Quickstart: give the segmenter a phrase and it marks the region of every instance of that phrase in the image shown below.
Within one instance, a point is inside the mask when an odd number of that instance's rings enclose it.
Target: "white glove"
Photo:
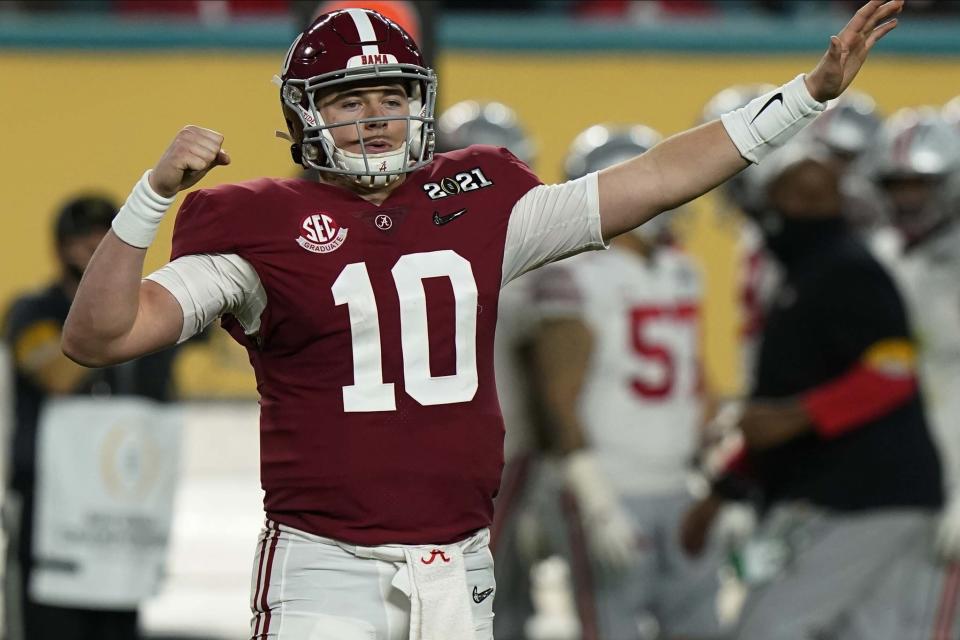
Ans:
[[[600,470],[592,453],[582,450],[567,456],[564,462],[564,474],[567,486],[577,502],[584,531],[592,558],[603,572],[619,573],[635,565],[639,559],[641,538],[640,533],[621,504],[618,496]]]
[[[950,500],[941,515],[936,536],[936,549],[940,556],[946,560],[953,561],[960,560],[960,495],[954,495]]]
[[[549,556],[551,548],[550,541],[539,514],[529,509],[515,513],[515,532],[517,551],[520,560],[529,566],[531,566]]]
[[[711,529],[710,540],[720,548],[726,550],[740,548],[749,540],[756,530],[758,524],[756,511],[753,506],[747,504],[735,502],[729,502],[724,504],[717,516]]]
[[[733,455],[743,447],[743,436],[738,427],[744,411],[745,403],[740,400],[731,400],[723,403],[709,422],[704,428],[704,440],[700,457],[700,470],[709,478],[715,478],[720,475]]]

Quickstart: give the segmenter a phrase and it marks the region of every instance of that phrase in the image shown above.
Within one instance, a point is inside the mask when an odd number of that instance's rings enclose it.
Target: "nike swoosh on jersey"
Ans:
[[[439,212],[434,212],[433,216],[433,220],[434,224],[440,226],[448,223],[467,212],[465,208],[452,213],[445,216],[440,216]]]
[[[475,585],[473,589],[472,597],[475,603],[480,604],[492,594],[495,588],[489,588],[481,592],[480,593]]]
[[[783,97],[782,92],[779,92],[774,95],[764,104],[751,121],[751,124],[774,102],[778,101],[783,105]]]

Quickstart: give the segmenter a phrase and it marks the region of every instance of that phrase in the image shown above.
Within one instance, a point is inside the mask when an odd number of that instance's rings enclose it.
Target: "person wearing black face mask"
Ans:
[[[158,579],[150,575],[148,587],[124,581],[124,570],[119,563],[105,562],[86,541],[107,534],[117,559],[136,547],[134,530],[152,517],[146,510],[140,523],[124,532],[118,525],[124,520],[106,500],[96,503],[99,478],[126,503],[155,500],[159,511],[171,509],[164,496],[169,489],[172,498],[173,465],[155,461],[152,457],[177,444],[175,427],[159,426],[146,443],[137,429],[88,424],[83,416],[132,417],[134,412],[157,412],[153,404],[132,408],[131,402],[167,401],[172,395],[170,377],[174,351],[157,354],[117,367],[91,370],[71,362],[60,350],[61,330],[85,268],[119,209],[111,199],[98,195],[83,195],[66,202],[56,217],[53,232],[59,269],[55,281],[44,288],[18,297],[5,314],[3,335],[13,359],[15,402],[13,435],[7,453],[8,474],[2,521],[8,543],[4,581],[4,638],[30,640],[130,640],[137,637],[137,596]],[[155,572],[159,568],[149,555],[130,554],[127,575]],[[82,423],[90,448],[71,446],[71,427]],[[90,500],[77,501],[57,489],[67,484]],[[57,545],[56,528],[74,535],[74,543]],[[99,528],[82,526],[82,518],[99,519]],[[98,427],[111,430],[108,438],[98,442]]]
[[[812,147],[782,150],[780,161],[771,161],[766,177],[767,212],[762,221],[768,247],[785,272],[764,327],[753,388],[738,424],[744,447],[714,484],[712,493],[686,515],[683,531],[685,546],[695,553],[723,500],[751,498],[759,503],[762,520],[752,542],[744,548],[744,576],[750,588],[737,636],[739,640],[806,640],[811,638],[888,639],[931,637],[935,626],[947,637],[957,637],[957,621],[944,613],[957,604],[955,590],[936,595],[949,582],[944,568],[935,564],[924,542],[933,537],[936,514],[943,502],[941,466],[927,426],[915,368],[916,347],[910,335],[905,308],[892,279],[845,222],[837,170]]]

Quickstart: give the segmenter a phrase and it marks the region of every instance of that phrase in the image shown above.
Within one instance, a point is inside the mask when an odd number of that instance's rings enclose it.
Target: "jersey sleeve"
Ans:
[[[532,188],[518,200],[511,213],[507,229],[502,276],[502,285],[536,267],[591,249],[606,248],[601,233],[597,173],[592,173],[579,179],[556,185],[540,185]]]
[[[183,328],[178,342],[182,342],[202,331],[218,317],[228,314],[234,317],[247,335],[254,335],[259,329],[261,315],[266,306],[266,293],[254,268],[249,262],[234,254],[190,254],[178,258],[146,277],[164,287],[176,298],[183,312]]]
[[[198,190],[188,194],[181,206],[176,218],[172,242],[171,260],[193,254],[239,254],[239,247],[231,230],[229,207],[220,199],[207,190]]]

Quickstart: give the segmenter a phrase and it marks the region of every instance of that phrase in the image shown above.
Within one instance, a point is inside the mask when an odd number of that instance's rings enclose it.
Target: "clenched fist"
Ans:
[[[192,125],[188,125],[181,130],[161,157],[149,176],[150,187],[158,194],[165,197],[171,197],[195,184],[215,166],[230,164],[230,157],[221,147],[224,136],[215,131]]]

